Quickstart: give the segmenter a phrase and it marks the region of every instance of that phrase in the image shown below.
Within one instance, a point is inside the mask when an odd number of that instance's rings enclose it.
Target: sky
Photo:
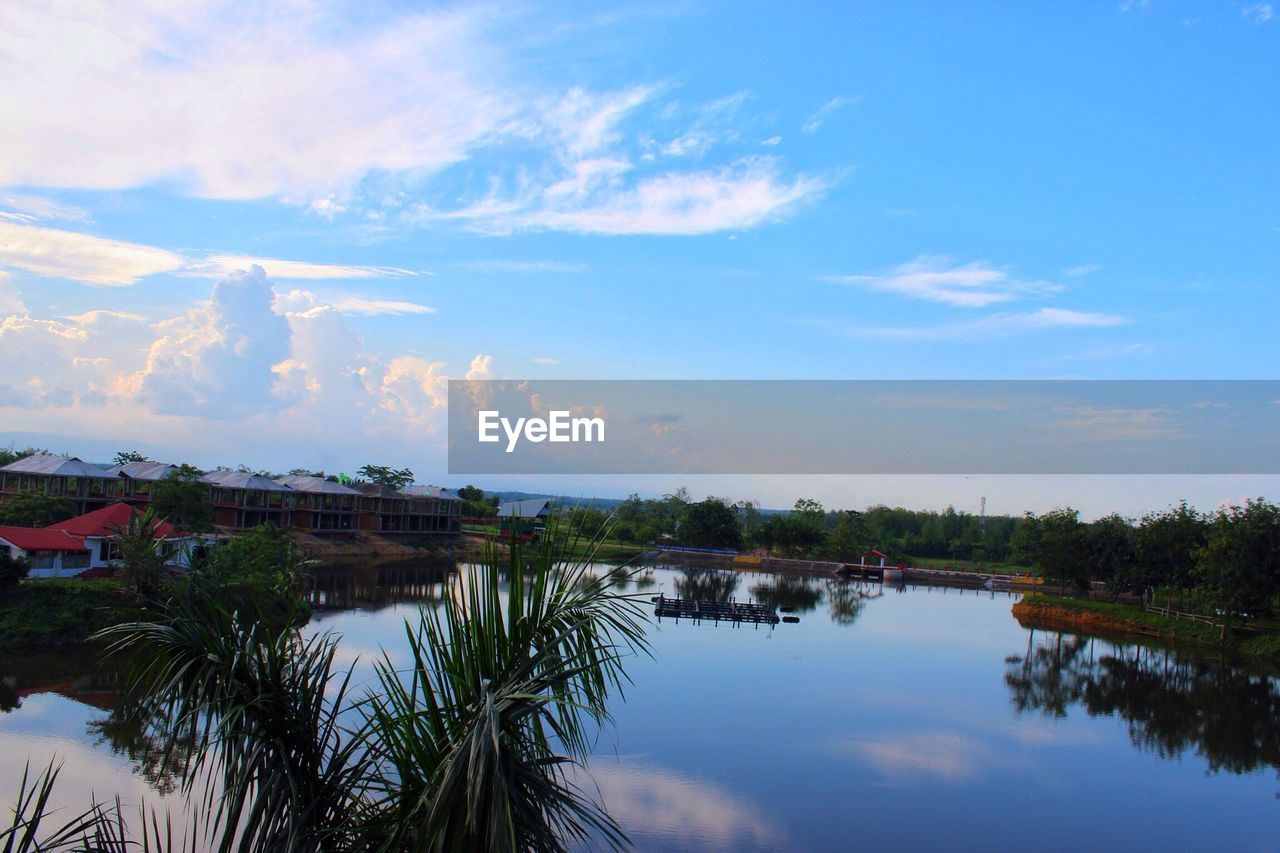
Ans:
[[[1280,493],[1277,477],[991,478],[469,478],[446,470],[445,404],[448,378],[735,379],[1273,379],[1280,359],[1280,7],[1266,2],[930,3],[130,3],[75,2],[14,5],[0,37],[0,440],[102,460],[125,448],[195,464],[352,471],[367,462],[411,467],[421,481],[607,496],[689,489],[784,507],[803,494],[840,507],[883,502],[974,510],[984,494],[1001,513],[1073,503],[1087,514],[1156,510],[1184,496],[1203,506]]]

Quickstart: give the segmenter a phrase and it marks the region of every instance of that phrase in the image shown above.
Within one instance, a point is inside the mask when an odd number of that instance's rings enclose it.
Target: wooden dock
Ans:
[[[658,618],[669,617],[677,619],[686,618],[696,623],[705,620],[717,622],[725,621],[737,624],[743,623],[775,625],[782,621],[774,608],[762,604],[732,600],[725,602],[678,598],[667,598],[663,594],[652,598],[655,605],[655,614]]]

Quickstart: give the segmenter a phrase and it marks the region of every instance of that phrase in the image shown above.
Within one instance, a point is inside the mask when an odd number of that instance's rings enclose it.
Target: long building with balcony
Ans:
[[[199,482],[207,485],[217,526],[231,530],[249,529],[267,523],[322,534],[341,534],[359,530],[392,535],[455,534],[461,531],[462,498],[447,489],[436,486],[416,485],[401,489],[358,481],[348,485],[320,477],[290,476],[273,479],[246,471],[217,470],[203,474]],[[74,457],[37,454],[0,467],[0,502],[21,494],[32,493],[69,498],[79,515],[120,501],[142,509],[151,502],[156,484],[180,469],[168,463],[136,462],[109,467],[93,465]]]

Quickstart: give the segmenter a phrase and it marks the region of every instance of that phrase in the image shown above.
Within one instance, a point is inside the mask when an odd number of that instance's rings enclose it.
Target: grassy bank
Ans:
[[[93,633],[105,627],[138,618],[141,611],[130,599],[118,582],[111,580],[27,580],[0,601],[0,651],[32,647],[71,646],[85,643]]]
[[[1060,630],[1158,639],[1162,641],[1230,652],[1264,660],[1272,666],[1280,665],[1280,633],[1257,633],[1246,629],[1229,632],[1223,641],[1219,626],[1149,612],[1137,605],[1036,594],[1026,596],[1013,607],[1013,613],[1021,624]]]

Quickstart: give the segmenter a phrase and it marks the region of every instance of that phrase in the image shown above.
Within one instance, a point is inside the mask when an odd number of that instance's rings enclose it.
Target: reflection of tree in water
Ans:
[[[0,713],[7,713],[20,707],[21,703],[11,679],[5,678],[0,678]]]
[[[89,723],[89,730],[98,735],[97,743],[109,745],[113,753],[126,757],[149,785],[164,796],[176,790],[193,756],[189,747],[196,739],[188,735],[176,734],[170,731],[166,721],[160,717],[147,721],[125,704],[112,710],[108,717]]]
[[[808,577],[791,575],[777,575],[769,582],[756,585],[751,588],[751,593],[760,603],[778,608],[790,608],[799,613],[806,613],[815,609],[821,601],[823,593],[816,580]]]
[[[858,585],[851,581],[834,579],[826,581],[826,588],[829,610],[833,622],[842,625],[851,625],[858,619],[866,605],[867,595]]]
[[[312,573],[308,601],[315,609],[375,609],[401,602],[438,603],[443,598],[457,573],[457,563],[452,561],[439,561],[432,563],[406,563],[368,564],[346,567],[326,567]]]
[[[675,581],[675,589],[678,597],[708,601],[716,601],[727,602],[733,597],[741,577],[734,571],[686,568],[681,571],[680,576]]]
[[[657,582],[653,574],[652,569],[646,569],[641,573],[636,575],[633,581],[637,591],[649,589],[655,586]]]
[[[1211,771],[1249,772],[1267,766],[1280,769],[1280,684],[1274,679],[1211,660],[1184,658],[1172,652],[1051,633],[1035,643],[1033,631],[1026,656],[1008,658],[1005,680],[1017,709],[1063,716],[1070,705],[1079,704],[1091,715],[1117,715],[1126,721],[1132,742],[1141,749],[1155,752],[1163,757],[1179,757],[1188,749],[1205,758]]]

